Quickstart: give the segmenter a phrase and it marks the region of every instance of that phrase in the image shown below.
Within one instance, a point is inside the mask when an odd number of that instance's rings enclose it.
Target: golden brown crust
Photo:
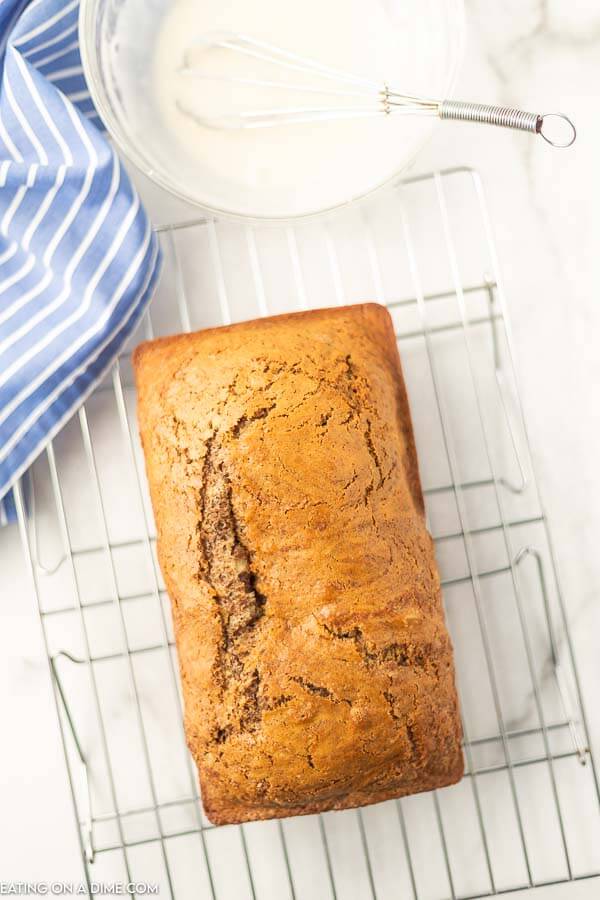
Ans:
[[[445,626],[431,539],[427,532],[409,411],[391,319],[383,306],[366,304],[274,317],[143,344],[133,355],[139,396],[139,421],[157,526],[160,563],[172,603],[184,693],[187,740],[199,769],[206,815],[218,824],[352,807],[454,783],[463,775],[461,736],[450,642]]]

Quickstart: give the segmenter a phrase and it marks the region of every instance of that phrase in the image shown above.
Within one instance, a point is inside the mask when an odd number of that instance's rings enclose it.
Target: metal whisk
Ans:
[[[570,147],[576,139],[576,129],[570,119],[562,113],[533,113],[507,107],[452,100],[436,100],[406,95],[392,86],[335,69],[243,34],[219,32],[207,34],[195,41],[186,51],[180,72],[182,76],[234,85],[242,85],[329,97],[328,105],[286,106],[256,110],[244,110],[230,114],[202,115],[179,100],[179,108],[201,125],[209,128],[229,130],[271,127],[311,122],[385,115],[423,115],[449,119],[484,123],[538,134],[553,147]],[[221,49],[268,63],[279,68],[318,76],[329,84],[303,84],[286,81],[216,74],[205,71],[200,65],[200,53],[214,49]],[[561,125],[562,135],[552,136],[551,129]]]

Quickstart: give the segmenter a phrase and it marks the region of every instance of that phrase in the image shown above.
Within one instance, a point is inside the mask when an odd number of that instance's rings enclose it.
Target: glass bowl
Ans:
[[[450,95],[462,54],[464,27],[463,0],[304,0],[300,3],[266,0],[240,1],[231,22],[235,1],[224,4],[219,0],[81,0],[79,29],[82,60],[93,102],[119,150],[153,181],[175,195],[210,212],[254,219],[294,219],[334,209],[367,195],[397,177],[409,165],[438,124],[438,117],[394,116],[289,126],[236,132],[215,132],[192,123],[193,134],[186,125],[182,134],[175,133],[171,99],[165,95],[169,81],[160,73],[180,66],[187,34],[175,36],[175,52],[165,47],[165,30],[178,3],[194,4],[200,18],[219,31],[236,29],[354,73],[383,79],[390,61],[402,71],[402,85],[395,76],[391,85],[414,95],[444,99]],[[334,4],[343,3],[343,28],[339,24],[341,17]],[[375,61],[382,71],[364,70]],[[322,17],[324,7],[332,12],[329,19]]]

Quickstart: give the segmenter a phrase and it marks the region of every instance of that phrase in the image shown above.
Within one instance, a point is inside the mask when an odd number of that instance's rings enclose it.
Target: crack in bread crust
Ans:
[[[259,703],[260,674],[257,668],[247,671],[244,658],[248,655],[248,643],[254,639],[253,631],[264,615],[267,599],[257,586],[258,577],[252,566],[251,554],[241,535],[241,526],[234,508],[232,485],[220,452],[218,435],[214,432],[206,443],[199,500],[199,519],[197,524],[199,569],[197,577],[205,579],[212,591],[221,629],[222,638],[217,654],[215,673],[223,694],[233,694],[238,708],[238,727],[240,731],[256,730],[260,723],[261,713]],[[216,729],[216,743],[224,743],[234,731],[230,722]]]

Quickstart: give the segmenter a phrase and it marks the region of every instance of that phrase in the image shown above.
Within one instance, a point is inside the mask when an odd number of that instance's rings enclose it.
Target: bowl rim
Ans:
[[[119,152],[153,183],[173,196],[210,215],[228,218],[247,223],[282,223],[308,220],[337,211],[364,200],[397,181],[412,164],[432,137],[439,124],[439,119],[432,118],[426,133],[416,145],[412,154],[392,173],[376,184],[363,191],[337,203],[299,213],[271,215],[267,214],[246,213],[213,205],[191,196],[172,184],[168,176],[157,170],[145,156],[141,148],[130,141],[108,104],[93,47],[98,19],[96,10],[99,0],[80,0],[78,23],[78,38],[83,69],[92,101],[109,135]],[[444,91],[444,100],[452,96],[464,54],[466,27],[465,0],[443,0],[447,6],[453,6],[456,26],[454,57],[449,68]]]

